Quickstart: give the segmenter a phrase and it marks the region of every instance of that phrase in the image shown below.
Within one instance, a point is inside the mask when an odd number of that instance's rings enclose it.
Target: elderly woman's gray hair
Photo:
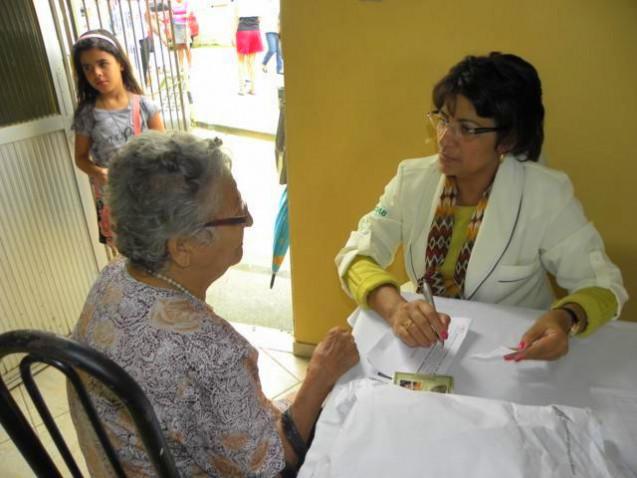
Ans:
[[[171,237],[198,236],[202,241],[210,240],[210,236],[199,236],[203,231],[201,227],[220,207],[221,201],[219,180],[229,175],[230,159],[220,148],[221,140],[217,138],[212,140],[200,139],[185,133],[161,133],[150,131],[132,139],[118,151],[109,168],[108,197],[114,224],[116,248],[134,264],[153,272],[160,270],[168,260],[167,242]]]

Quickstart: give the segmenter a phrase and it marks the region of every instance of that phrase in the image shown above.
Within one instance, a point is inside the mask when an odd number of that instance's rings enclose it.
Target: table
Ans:
[[[474,354],[490,351],[501,345],[516,345],[524,332],[543,311],[514,307],[441,298],[436,298],[437,309],[452,316],[472,317],[471,328],[448,372],[455,379],[455,393],[459,394],[510,401],[528,405],[546,405],[555,404],[590,408],[598,415],[608,418],[610,411],[602,409],[594,390],[601,388],[620,391],[630,397],[637,397],[637,323],[615,321],[604,326],[591,337],[571,339],[569,354],[556,362],[532,362],[480,361],[469,358]],[[314,468],[326,455],[339,429],[338,415],[328,399],[317,425],[316,437],[299,474],[300,478],[312,477]],[[353,316],[357,322],[354,331],[362,363],[347,373],[335,388],[346,386],[349,381],[366,376],[370,372],[366,364],[366,355],[374,344],[362,339],[361,328],[367,321],[375,327],[389,327],[375,312],[357,309]],[[631,432],[628,441],[624,435],[611,452],[637,471],[637,418],[636,414],[629,417],[609,417],[630,422]],[[603,429],[604,438],[613,438],[614,430]],[[409,299],[413,299],[414,295],[404,294]]]

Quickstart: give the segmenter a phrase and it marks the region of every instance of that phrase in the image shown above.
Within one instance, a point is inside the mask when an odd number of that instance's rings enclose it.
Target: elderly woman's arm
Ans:
[[[359,360],[352,334],[337,328],[331,330],[323,341],[318,344],[310,361],[306,377],[294,401],[287,412],[287,423],[274,405],[267,400],[260,386],[258,375],[256,350],[246,348],[228,328],[207,324],[208,331],[186,341],[184,348],[188,350],[188,369],[192,371],[193,377],[183,377],[186,384],[194,379],[195,393],[188,401],[179,401],[174,405],[178,419],[172,420],[174,428],[171,432],[182,444],[198,466],[212,475],[233,476],[273,476],[280,472],[285,464],[292,468],[298,464],[297,448],[303,452],[324,400],[338,378]],[[290,423],[300,437],[296,443],[291,443],[289,437]]]
[[[338,378],[358,362],[359,358],[354,339],[350,332],[339,328],[333,328],[317,346],[310,361],[306,377],[292,404],[282,417],[278,424],[279,433],[284,447],[286,462],[295,467],[303,457],[306,450],[311,431],[318,417],[322,404]],[[303,441],[298,443],[298,437]],[[297,431],[299,436],[294,438]]]

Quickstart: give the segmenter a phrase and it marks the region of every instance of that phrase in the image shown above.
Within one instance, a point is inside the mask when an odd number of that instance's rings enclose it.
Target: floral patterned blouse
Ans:
[[[210,306],[172,290],[152,287],[132,278],[126,268],[126,261],[121,258],[105,268],[91,290],[74,333],[74,338],[104,353],[123,367],[139,384],[154,407],[178,467],[183,476],[275,477],[285,466],[282,444],[275,425],[280,412],[262,393],[257,368],[257,351],[228,322],[216,315]],[[117,400],[99,384],[84,377],[93,400],[128,476],[156,476],[131,419]],[[78,406],[75,393],[69,393],[71,414],[77,430],[80,444],[91,476],[113,476],[82,408]]]

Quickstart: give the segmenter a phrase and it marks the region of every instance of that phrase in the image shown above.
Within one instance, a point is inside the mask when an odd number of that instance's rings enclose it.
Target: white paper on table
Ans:
[[[392,377],[396,371],[429,374],[444,374],[450,367],[457,353],[469,330],[471,319],[464,317],[452,317],[448,331],[449,337],[443,344],[437,343],[433,346],[428,348],[420,347],[409,347],[396,337],[391,329],[386,330],[384,335],[369,352],[367,356],[368,360],[373,367],[385,375]]]
[[[600,387],[593,387],[590,392],[596,403],[595,412],[602,424],[602,433],[606,442],[607,451],[609,455],[617,454],[616,460],[623,462],[633,472],[633,476],[637,477],[637,440],[637,390],[632,393],[626,391]]]
[[[356,343],[359,353],[364,356],[368,353],[369,349],[375,345],[384,335],[388,328],[387,323],[378,315],[357,307],[347,319],[348,324],[353,328],[352,333]],[[342,384],[346,383],[351,380],[366,377],[372,377],[378,379],[382,378],[376,374],[378,371],[366,360],[362,360],[340,377],[337,383]]]
[[[459,395],[415,392],[391,385],[361,383],[362,387],[355,391],[355,397],[343,395],[342,423],[338,434],[331,444],[329,454],[314,468],[322,471],[317,476],[334,478],[359,476],[384,478],[390,476],[410,477],[441,476],[447,478],[525,476],[533,469],[533,476],[576,476],[580,478],[616,478],[622,476],[604,453],[599,425],[590,410],[555,405],[540,407]]]
[[[367,354],[370,349],[383,337],[388,330],[391,330],[389,326],[381,317],[374,313],[369,311],[365,311],[358,308],[346,319],[353,329],[352,333],[355,339],[359,352],[363,355]]]
[[[468,358],[480,360],[503,360],[503,357],[516,351],[516,350],[509,347],[504,346],[500,346],[490,351],[481,353],[476,353],[469,356]]]

